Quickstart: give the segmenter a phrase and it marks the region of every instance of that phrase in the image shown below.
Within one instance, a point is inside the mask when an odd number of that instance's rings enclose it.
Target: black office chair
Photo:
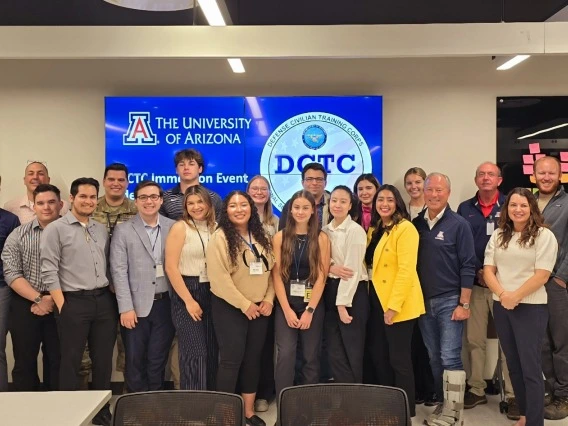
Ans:
[[[357,384],[319,384],[291,387],[284,389],[279,396],[278,413],[278,426],[368,426],[372,425],[383,426],[411,426],[411,421],[406,394],[402,389],[384,386]]]
[[[244,404],[242,398],[238,395],[220,392],[200,391],[156,391],[122,395],[117,399],[113,414],[113,426],[241,426],[245,426]]]

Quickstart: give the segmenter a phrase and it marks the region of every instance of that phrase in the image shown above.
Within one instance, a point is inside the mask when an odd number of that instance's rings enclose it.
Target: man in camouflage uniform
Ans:
[[[125,192],[128,185],[128,171],[126,165],[119,163],[113,163],[106,167],[104,172],[103,185],[105,189],[105,195],[99,198],[97,206],[92,216],[94,220],[106,226],[109,233],[109,240],[112,239],[112,234],[117,224],[126,222],[137,214],[137,209],[134,202],[125,196]],[[81,388],[88,389],[88,380],[91,369],[91,361],[89,355],[88,346],[83,356],[80,373],[83,379]],[[120,332],[120,329],[117,335],[117,344],[118,354],[116,364],[116,370],[124,373],[125,369],[125,351]]]

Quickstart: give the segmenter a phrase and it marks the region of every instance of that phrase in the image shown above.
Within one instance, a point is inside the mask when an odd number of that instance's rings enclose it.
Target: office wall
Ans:
[[[448,174],[454,183],[450,203],[455,206],[475,189],[472,178],[475,165],[485,160],[494,160],[496,156],[495,141],[496,137],[495,98],[500,95],[552,95],[568,93],[568,77],[560,71],[568,62],[564,57],[535,57],[508,73],[497,73],[489,58],[403,60],[267,60],[245,61],[248,71],[243,75],[232,74],[223,60],[187,60],[0,61],[0,172],[3,180],[0,203],[21,194],[24,188],[21,180],[27,160],[47,161],[53,182],[66,189],[74,178],[81,176],[100,177],[104,166],[104,95],[316,95],[379,94],[384,96],[384,181],[401,184],[401,176],[408,167],[418,165],[429,171],[437,170]]]
[[[102,178],[104,163],[104,95],[248,95],[338,95],[379,94],[384,96],[384,181],[401,185],[403,172],[411,166],[422,166],[425,170],[445,172],[452,180],[451,205],[455,208],[461,200],[472,196],[474,191],[473,176],[476,164],[496,158],[496,119],[495,100],[497,96],[530,95],[568,95],[568,76],[565,71],[568,61],[564,56],[532,57],[510,72],[497,72],[490,58],[454,58],[355,60],[245,60],[247,74],[233,75],[225,61],[216,59],[186,60],[44,60],[0,61],[0,173],[2,177],[1,205],[9,199],[23,194],[22,176],[27,160],[47,161],[53,183],[67,191],[72,180],[80,175]]]

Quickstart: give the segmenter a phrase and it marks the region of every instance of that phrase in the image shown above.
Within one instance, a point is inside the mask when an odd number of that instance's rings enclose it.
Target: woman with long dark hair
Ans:
[[[369,314],[368,277],[364,261],[366,244],[366,234],[362,227],[351,219],[350,212],[353,205],[353,194],[348,187],[341,185],[334,188],[330,197],[330,211],[334,219],[322,229],[329,237],[331,244],[331,265],[324,293],[324,297],[326,313],[324,330],[331,373],[337,383],[361,383],[363,379],[363,361],[367,321]]]
[[[425,313],[424,301],[416,268],[418,251],[419,234],[411,222],[402,197],[397,188],[387,184],[380,187],[375,197],[372,224],[369,233],[372,240],[379,240],[372,252],[367,254],[372,265],[372,276],[370,288],[371,311],[370,316],[371,339],[370,350],[379,384],[402,388],[407,394],[411,416],[415,416],[415,387],[411,353],[412,336],[418,317]]]
[[[521,416],[515,426],[542,426],[544,422],[544,401],[543,397],[545,389],[541,363],[541,350],[548,320],[547,293],[544,286],[553,270],[557,256],[558,244],[553,232],[546,228],[535,197],[527,188],[514,188],[509,193],[501,211],[498,228],[492,235],[486,248],[484,260],[484,280],[493,293],[495,326],[509,369],[510,377]]]
[[[357,195],[356,210],[352,217],[355,222],[362,226],[366,233],[370,225],[373,206],[373,199],[380,185],[380,183],[374,175],[369,173],[365,173],[360,175],[355,182],[353,189],[353,193]]]
[[[274,291],[270,272],[274,264],[274,257],[271,243],[264,230],[253,201],[247,193],[242,191],[231,191],[224,200],[219,226],[213,235],[207,249],[207,270],[211,284],[213,321],[219,347],[220,361],[217,377],[217,391],[234,393],[239,388],[245,404],[246,425],[265,426],[264,421],[255,415],[254,404],[260,373],[260,360],[268,325],[268,318],[271,314],[274,301]]]
[[[275,379],[277,396],[283,388],[294,385],[297,342],[301,338],[301,349],[304,363],[302,369],[303,384],[314,384],[319,382],[320,374],[320,347],[325,313],[322,297],[330,259],[329,239],[319,228],[314,197],[308,191],[298,191],[292,197],[289,203],[290,209],[286,217],[286,226],[276,234],[273,240],[274,252],[276,260],[272,274],[277,300],[275,316],[275,336],[277,351],[277,357],[275,371]]]
[[[214,208],[208,191],[202,185],[188,187],[184,195],[184,209],[182,219],[173,225],[167,237],[165,252],[165,269],[174,290],[172,298],[172,319],[177,332],[179,348],[180,388],[186,390],[214,390],[218,359],[218,350],[212,322],[210,285],[205,260],[208,243],[216,225]]]

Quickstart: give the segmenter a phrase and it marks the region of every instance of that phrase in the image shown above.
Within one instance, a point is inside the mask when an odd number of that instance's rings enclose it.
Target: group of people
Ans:
[[[163,389],[168,360],[176,388],[239,392],[244,399],[247,424],[258,426],[266,424],[255,412],[267,410],[269,401],[285,387],[331,380],[341,383],[373,383],[400,387],[407,393],[411,416],[420,402],[436,407],[424,422],[429,425],[461,425],[464,410],[486,403],[484,373],[488,314],[492,312],[508,369],[503,369],[510,417],[517,426],[543,424],[543,418],[560,419],[568,416],[568,330],[563,314],[568,308],[568,200],[560,183],[561,167],[556,157],[541,157],[534,166],[538,194],[517,187],[505,197],[498,188],[502,180],[498,165],[487,162],[476,168],[474,179],[479,191],[454,212],[448,204],[452,184],[446,175],[412,168],[404,175],[404,184],[411,201],[407,205],[396,186],[381,183],[371,174],[360,175],[352,189],[342,184],[326,192],[327,172],[320,163],[307,163],[302,170],[302,188],[284,205],[280,219],[273,214],[268,179],[259,175],[251,178],[245,190],[233,190],[223,199],[198,183],[206,163],[198,151],[189,149],[175,153],[174,164],[181,183],[165,192],[156,181],[142,181],[134,188],[134,201],[124,197],[129,178],[126,166],[117,162],[106,167],[102,181],[106,194],[100,198],[98,180],[80,177],[71,184],[69,204],[62,200],[59,189],[50,184],[46,164],[31,161],[25,172],[26,197],[8,202],[0,212],[0,371],[0,391],[8,388],[5,348],[6,330],[11,332],[15,363],[12,375],[15,391],[39,390],[37,354],[43,351],[43,384],[47,390],[77,390],[92,368],[92,389],[110,389],[113,347],[118,339],[120,367],[129,393]],[[106,406],[93,418],[93,424],[110,425],[110,408]],[[462,341],[470,366],[466,375],[462,357]]]

